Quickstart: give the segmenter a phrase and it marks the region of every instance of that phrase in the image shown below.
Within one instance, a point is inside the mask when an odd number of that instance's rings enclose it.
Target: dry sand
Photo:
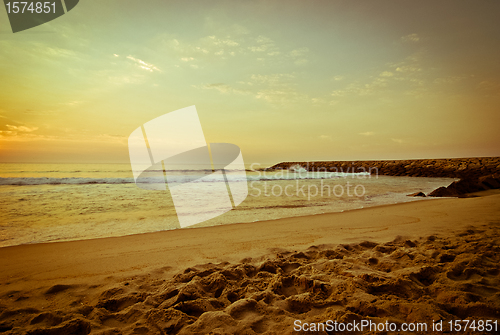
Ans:
[[[0,334],[279,334],[294,333],[294,321],[310,322],[370,320],[374,322],[426,322],[457,319],[494,320],[500,325],[500,192],[490,192],[484,197],[430,200],[337,213],[253,223],[171,231],[115,238],[9,247],[0,249]]]

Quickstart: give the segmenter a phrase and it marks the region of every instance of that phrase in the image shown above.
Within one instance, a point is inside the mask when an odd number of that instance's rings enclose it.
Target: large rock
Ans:
[[[406,196],[413,197],[426,197],[426,195],[422,192],[415,192],[417,193],[413,193]]]
[[[479,178],[479,182],[481,186],[490,189],[500,189],[500,175],[498,174],[495,175],[485,176]]]
[[[433,197],[454,197],[458,196],[457,192],[453,189],[449,189],[448,187],[439,187],[439,188],[435,190],[428,194],[428,196]]]
[[[478,178],[465,178],[454,182],[447,187],[441,187],[435,190],[428,194],[428,196],[437,197],[453,197],[462,196],[467,194],[490,189],[500,189],[500,175],[495,175],[485,176]]]

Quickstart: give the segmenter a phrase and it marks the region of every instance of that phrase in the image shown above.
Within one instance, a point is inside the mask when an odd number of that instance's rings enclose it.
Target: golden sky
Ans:
[[[0,162],[128,162],[127,138],[137,127],[158,116],[187,106],[196,105],[207,142],[232,142],[240,147],[246,163],[272,164],[282,161],[390,159],[500,156],[500,1],[335,1],[195,1],[83,0],[68,14],[43,25],[13,34],[4,7],[0,8]]]

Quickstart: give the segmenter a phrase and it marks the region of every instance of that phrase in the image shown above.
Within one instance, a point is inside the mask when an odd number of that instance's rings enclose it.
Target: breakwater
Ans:
[[[342,172],[352,173],[355,172],[367,172],[371,174],[398,176],[431,177],[468,178],[476,178],[500,173],[500,157],[482,157],[478,158],[429,159],[395,160],[389,160],[347,161],[327,161],[305,162],[283,162],[270,167],[269,170],[289,169],[297,165],[309,171]]]

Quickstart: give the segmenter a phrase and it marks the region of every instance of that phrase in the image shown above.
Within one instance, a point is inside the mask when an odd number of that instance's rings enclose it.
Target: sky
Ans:
[[[129,163],[127,138],[136,128],[155,117],[192,105],[196,106],[207,143],[225,142],[239,145],[246,164],[256,163],[267,165],[285,161],[358,160],[500,156],[500,0],[471,1],[338,0],[324,1],[195,1],[83,0],[70,12],[48,23],[13,34],[4,7],[0,8],[0,162],[107,163]]]

